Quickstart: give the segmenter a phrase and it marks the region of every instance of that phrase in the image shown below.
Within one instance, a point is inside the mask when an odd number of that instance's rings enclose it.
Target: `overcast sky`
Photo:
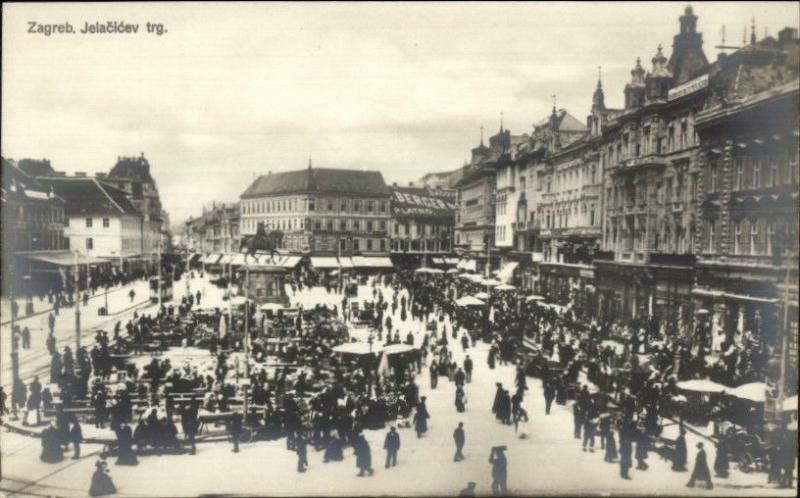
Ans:
[[[638,55],[647,69],[659,43],[668,57],[685,3],[662,3],[332,4],[162,4],[90,5],[4,4],[2,71],[2,155],[11,158],[49,158],[57,170],[95,172],[108,171],[119,155],[146,154],[172,222],[200,213],[203,202],[237,200],[256,174],[303,168],[312,156],[314,166],[381,170],[387,182],[415,180],[426,172],[450,170],[462,165],[469,149],[477,144],[482,124],[490,135],[498,130],[501,110],[507,127],[514,133],[530,133],[532,123],[548,115],[555,93],[559,104],[581,120],[588,113],[601,64],[607,105],[622,106],[623,86]],[[694,4],[707,58],[715,61],[723,24],[727,27],[727,44],[741,45],[743,30],[755,16],[757,37],[799,24],[797,3],[726,3]],[[140,24],[138,35],[28,35],[28,22],[71,23],[77,32],[87,22],[123,21]],[[168,31],[162,36],[144,33],[146,22],[163,23]]]

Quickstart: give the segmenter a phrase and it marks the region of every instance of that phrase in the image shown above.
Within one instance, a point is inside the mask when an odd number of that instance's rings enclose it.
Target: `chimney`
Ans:
[[[75,177],[84,178],[87,176],[86,172],[78,171],[79,172],[75,172],[74,175]]]

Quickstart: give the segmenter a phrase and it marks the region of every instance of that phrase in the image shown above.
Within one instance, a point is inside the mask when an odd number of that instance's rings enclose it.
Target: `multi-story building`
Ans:
[[[143,249],[143,217],[129,199],[127,193],[93,178],[82,176],[56,176],[54,177],[40,177],[39,181],[50,188],[65,201],[65,212],[64,235],[68,242],[68,248],[88,257],[105,259],[124,271],[138,267]]]
[[[142,243],[143,247],[142,254],[151,263],[157,261],[159,244],[169,240],[168,233],[169,226],[164,223],[162,205],[156,183],[150,172],[150,165],[143,153],[138,157],[118,157],[117,163],[113,166],[108,174],[98,174],[97,178],[104,182],[124,191],[129,195],[131,202],[142,215],[143,220]]]
[[[429,264],[434,256],[450,255],[453,251],[453,233],[455,221],[456,202],[456,191],[439,187],[415,187],[412,182],[408,187],[400,187],[393,183],[391,189],[392,193],[391,208],[392,217],[390,224],[390,247],[392,255],[401,259],[410,259],[409,263],[420,263],[423,256]]]
[[[187,222],[192,247],[197,248],[198,252],[232,253],[240,250],[241,242],[240,233],[240,208],[238,203],[222,203],[212,202],[208,208],[204,206],[202,216],[196,219]]]
[[[702,49],[702,35],[696,31],[696,17],[688,6],[684,15],[680,17],[680,33],[674,37],[673,52],[668,61],[660,46],[652,60],[652,71],[647,75],[637,58],[630,83],[625,87],[625,110],[613,117],[602,127],[603,145],[600,156],[605,176],[605,194],[603,210],[603,256],[595,259],[600,311],[604,316],[630,318],[656,315],[685,329],[691,322],[691,289],[693,285],[694,235],[697,224],[694,200],[697,196],[700,170],[697,159],[699,142],[694,127],[695,116],[702,108],[708,86],[708,64]]]
[[[700,156],[702,173],[698,190],[698,203],[696,285],[693,291],[697,308],[710,311],[704,316],[710,323],[712,348],[719,349],[723,342],[740,342],[747,332],[771,348],[779,348],[784,333],[789,338],[788,351],[795,351],[787,372],[794,372],[794,395],[797,384],[798,206],[799,187],[797,110],[800,104],[799,47],[796,29],[787,28],[779,33],[778,39],[768,38],[750,44],[730,55],[722,54],[709,70],[711,91],[704,110],[697,115],[696,124],[702,146]]]
[[[388,226],[391,215],[390,205],[391,193],[380,172],[341,169],[313,168],[310,163],[308,169],[278,173],[269,173],[256,179],[240,197],[240,231],[243,238],[255,235],[259,225],[263,225],[268,232],[278,230],[283,233],[283,246],[289,250],[322,254],[389,253]]]
[[[471,150],[471,161],[463,167],[463,173],[456,184],[458,209],[456,214],[455,237],[455,246],[462,256],[488,260],[490,250],[494,246],[495,228],[495,214],[494,197],[496,181],[494,166],[492,160],[500,157],[503,147],[495,147],[494,151],[484,145],[482,135],[480,144]],[[502,139],[505,134],[496,137]],[[504,140],[498,140],[501,145]]]
[[[457,181],[460,179],[463,169],[459,168],[451,171],[441,172],[433,172],[425,174],[424,176],[420,178],[419,183],[424,187],[433,188],[452,189]]]
[[[52,189],[26,174],[11,161],[2,157],[2,244],[2,274],[7,276],[10,265],[19,263],[18,255],[25,254],[38,254],[42,256],[55,252],[62,252],[67,247],[63,232],[64,226],[64,200],[54,193]],[[15,291],[23,291],[16,285],[22,283],[22,275],[9,279],[3,278],[4,290],[9,291],[8,285],[15,284]]]

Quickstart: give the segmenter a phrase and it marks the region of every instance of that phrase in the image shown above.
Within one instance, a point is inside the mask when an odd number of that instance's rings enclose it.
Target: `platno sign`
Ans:
[[[708,86],[709,78],[707,74],[689,81],[668,91],[668,100],[674,100],[690,94],[707,87]]]

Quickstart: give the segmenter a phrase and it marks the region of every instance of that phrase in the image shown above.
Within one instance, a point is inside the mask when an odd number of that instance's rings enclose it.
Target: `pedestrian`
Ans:
[[[729,460],[727,440],[722,436],[716,444],[716,453],[714,465],[715,471],[715,476],[721,478],[727,478],[729,475]]]
[[[70,431],[70,439],[73,444],[74,452],[72,459],[79,459],[80,457],[81,449],[80,445],[83,439],[81,427],[76,417],[73,421],[73,425]]]
[[[48,316],[48,321],[49,333],[52,334],[54,333],[55,321],[55,317],[54,313],[50,312]]]
[[[466,355],[464,362],[464,370],[467,383],[471,383],[473,368],[473,362],[469,355]]]
[[[580,403],[576,400],[573,404],[573,416],[574,438],[581,440],[581,430],[583,423],[583,415]]]
[[[456,387],[455,400],[455,405],[458,413],[463,413],[465,410],[465,404],[466,402],[464,389],[460,386]]]
[[[354,439],[353,443],[353,447],[356,454],[356,465],[359,470],[358,477],[363,477],[366,471],[371,477],[374,472],[371,465],[371,451],[368,443],[363,434],[357,434]]]
[[[647,470],[649,467],[645,461],[648,457],[650,442],[650,436],[647,435],[644,430],[637,430],[636,433],[637,438],[636,443],[636,450],[635,454],[637,462],[637,470]]]
[[[492,448],[489,461],[492,465],[492,481],[491,488],[494,496],[505,496],[507,493],[507,460],[504,452],[506,448],[505,446],[497,446]]]
[[[6,403],[7,395],[4,390],[2,386],[0,386],[0,417],[2,417],[6,412]]]
[[[241,414],[235,413],[231,421],[230,426],[230,432],[232,440],[234,447],[232,451],[235,453],[239,453],[239,439],[241,434],[242,428],[242,419]]]
[[[26,411],[23,420],[23,425],[28,426],[28,416],[30,411],[34,411],[36,415],[36,421],[35,425],[37,426],[41,424],[41,415],[40,408],[42,397],[41,398],[42,387],[37,375],[36,375],[29,385],[30,393],[27,400]]]
[[[465,433],[463,429],[463,422],[459,422],[458,427],[454,430],[453,437],[456,447],[456,451],[454,457],[454,462],[458,462],[464,459],[463,449],[465,442]]]
[[[386,458],[385,467],[396,466],[397,460],[397,456],[400,446],[400,439],[399,435],[396,431],[396,427],[392,426],[389,433],[385,436],[384,448],[386,451]]]
[[[427,420],[430,416],[425,405],[426,397],[422,395],[420,403],[417,407],[413,420],[415,427],[415,431],[418,438],[421,438],[421,435],[427,432]]]
[[[698,451],[696,456],[695,465],[688,483],[687,482],[687,487],[694,487],[696,481],[704,481],[708,489],[713,489],[713,484],[711,479],[710,472],[707,462],[706,454],[702,442],[698,442],[697,447]]]
[[[615,462],[618,457],[617,451],[617,447],[615,439],[613,430],[609,429],[609,430],[605,437],[605,452],[604,461],[611,463]]]
[[[135,296],[136,293],[135,292],[133,289],[131,289],[128,294],[130,299],[130,302],[133,303]]]
[[[620,465],[620,476],[624,479],[631,479],[629,475],[629,470],[632,465],[632,442],[630,437],[623,428],[620,432],[620,449],[619,453],[620,459],[619,461]]]
[[[459,493],[458,497],[475,497],[475,490],[476,484],[474,481],[470,481],[469,483],[468,481],[467,487],[463,488]]]
[[[430,376],[430,381],[431,389],[436,389],[438,382],[438,364],[434,358],[431,363],[429,370]]]
[[[555,398],[556,394],[555,386],[551,380],[546,380],[544,384],[544,388],[543,392],[545,400],[545,405],[546,415],[549,415],[550,413],[552,403]]]
[[[30,349],[31,343],[31,333],[29,327],[23,326],[21,334],[21,341],[23,349]]]
[[[457,386],[461,387],[465,384],[466,376],[464,371],[460,368],[456,371],[456,372],[454,376],[454,380]]]
[[[301,433],[296,439],[295,444],[295,450],[297,454],[298,458],[297,470],[300,474],[306,471],[308,465],[307,454],[307,446],[304,434],[303,436]]]
[[[89,492],[89,496],[95,497],[98,496],[111,495],[116,493],[116,489],[110,476],[108,473],[107,464],[104,458],[102,458],[95,463],[95,470],[92,476]]]
[[[676,440],[673,458],[672,470],[681,472],[686,471],[687,458],[688,458],[687,452],[686,437],[685,439],[686,430],[681,426],[679,437]]]

